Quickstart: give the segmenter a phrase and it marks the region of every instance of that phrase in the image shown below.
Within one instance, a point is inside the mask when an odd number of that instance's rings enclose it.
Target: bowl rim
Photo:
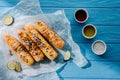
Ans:
[[[105,53],[107,49],[106,43],[102,40],[97,40],[93,42],[91,48],[92,46],[92,51],[97,55],[101,55],[105,54]],[[104,53],[97,53],[95,52],[93,47],[95,44],[95,43],[99,42],[100,42],[104,44],[105,48],[103,52]]]
[[[79,23],[83,23],[87,21],[89,16],[88,11],[84,8],[79,8],[75,10],[74,15],[74,19]],[[77,12],[78,11],[81,10],[85,11],[86,15],[87,13],[87,18],[83,21],[81,21],[77,20],[75,15]]]
[[[90,39],[94,38],[96,36],[97,32],[97,28],[92,24],[86,24],[82,29],[82,34],[85,38]],[[91,37],[86,36],[84,33],[85,26],[86,28],[88,26],[92,26],[95,30],[95,34]]]

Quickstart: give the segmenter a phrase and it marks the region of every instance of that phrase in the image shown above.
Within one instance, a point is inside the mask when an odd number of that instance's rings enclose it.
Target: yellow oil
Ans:
[[[92,26],[87,26],[84,28],[84,32],[85,36],[89,37],[93,37],[95,34],[95,28]]]

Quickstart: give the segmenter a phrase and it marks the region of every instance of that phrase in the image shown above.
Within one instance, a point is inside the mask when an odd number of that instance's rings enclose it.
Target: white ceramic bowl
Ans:
[[[92,51],[97,55],[103,55],[106,51],[107,48],[105,42],[101,40],[95,40],[97,41],[93,42],[92,47]]]
[[[75,20],[79,23],[83,23],[87,21],[89,16],[89,15],[87,10],[83,8],[80,8],[76,10],[74,14],[74,16]],[[76,13],[79,11],[81,10],[85,11],[86,15],[86,19],[83,21],[79,21],[76,17]]]
[[[95,26],[91,24],[89,24],[85,25],[82,29],[82,34],[85,38],[90,39],[94,38],[96,36],[97,32],[97,30]],[[87,26],[92,26],[95,30],[95,34],[93,36],[89,37],[85,35],[84,30]]]

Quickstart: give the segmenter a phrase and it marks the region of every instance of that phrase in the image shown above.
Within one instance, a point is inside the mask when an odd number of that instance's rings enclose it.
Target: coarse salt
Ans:
[[[95,54],[100,55],[104,54],[106,50],[106,44],[102,41],[98,40],[100,41],[95,41],[92,46],[92,49]]]

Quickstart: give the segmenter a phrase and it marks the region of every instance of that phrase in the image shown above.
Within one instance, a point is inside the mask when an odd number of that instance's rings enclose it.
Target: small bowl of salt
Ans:
[[[107,48],[105,42],[101,40],[95,40],[97,41],[93,42],[92,47],[92,51],[97,55],[103,55],[106,51]]]

